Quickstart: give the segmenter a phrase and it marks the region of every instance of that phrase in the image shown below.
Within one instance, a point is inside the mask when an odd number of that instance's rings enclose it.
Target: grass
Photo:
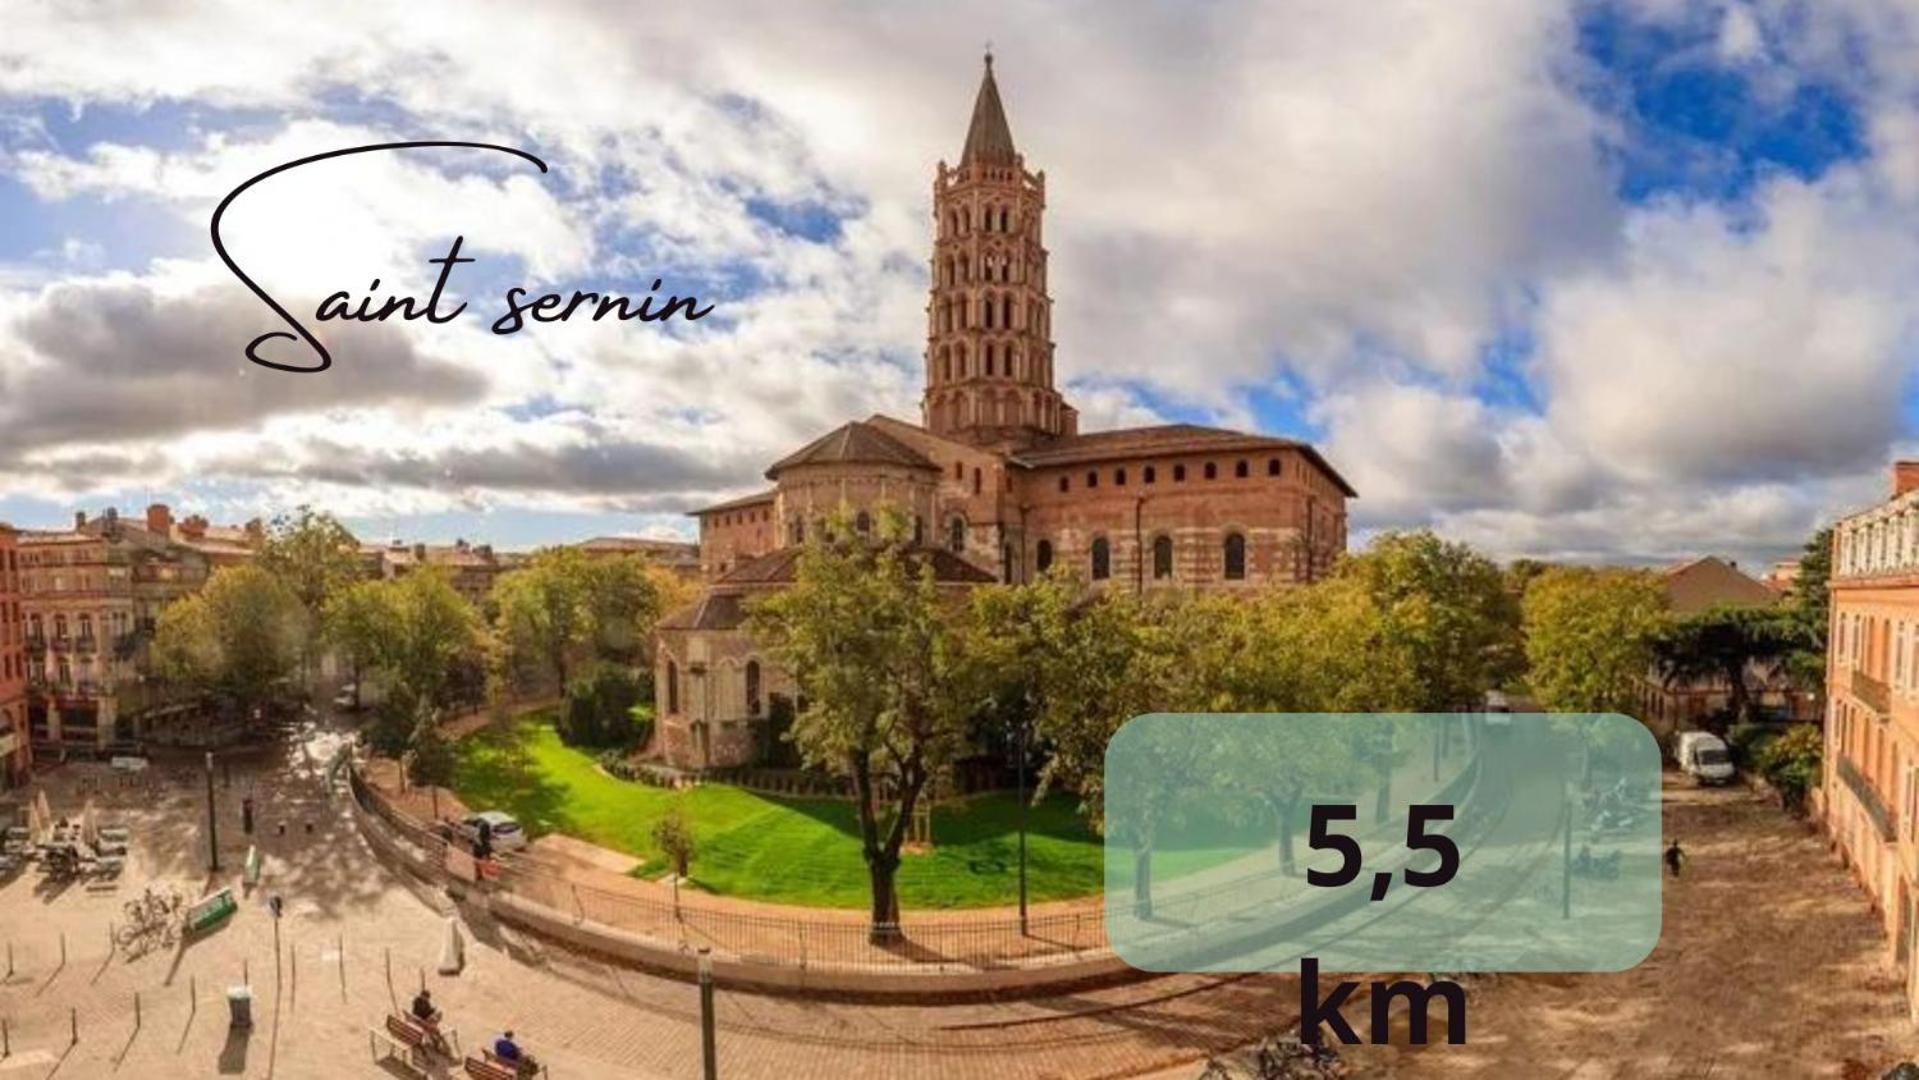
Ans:
[[[680,799],[698,842],[690,873],[695,886],[717,894],[820,907],[865,907],[871,891],[860,849],[854,805],[848,800],[780,798],[713,783],[680,793],[611,777],[598,770],[592,755],[564,745],[548,722],[533,718],[506,730],[490,729],[461,742],[455,789],[467,806],[511,812],[535,836],[555,831],[641,858],[640,874],[658,874],[665,865],[651,838],[652,825]],[[937,805],[933,813],[933,851],[906,855],[897,881],[902,903],[910,910],[997,906],[1017,902],[1017,798],[1008,792]],[[1102,885],[1102,844],[1078,816],[1071,799],[1057,796],[1031,808],[1028,829],[1028,895],[1034,902],[1096,894]]]

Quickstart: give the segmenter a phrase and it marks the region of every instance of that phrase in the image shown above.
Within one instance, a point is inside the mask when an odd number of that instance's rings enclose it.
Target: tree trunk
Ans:
[[[1295,873],[1293,824],[1294,800],[1286,800],[1276,805],[1277,852],[1280,869],[1286,876]]]
[[[871,922],[869,932],[869,942],[876,945],[886,945],[898,942],[901,938],[895,879],[898,862],[897,858],[889,859],[882,853],[876,853],[868,862],[871,891]]]
[[[1135,849],[1134,912],[1137,918],[1148,919],[1153,917],[1151,868],[1152,850],[1150,841],[1142,841]]]

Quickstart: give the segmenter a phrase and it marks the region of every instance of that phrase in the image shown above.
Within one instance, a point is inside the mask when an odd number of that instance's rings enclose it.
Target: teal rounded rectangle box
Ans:
[[[1642,961],[1658,940],[1662,916],[1661,754],[1645,725],[1621,714],[1467,713],[1425,714],[1167,714],[1135,716],[1108,743],[1104,770],[1105,928],[1116,954],[1137,969],[1165,972],[1296,971],[1303,956],[1330,972],[1619,971]]]

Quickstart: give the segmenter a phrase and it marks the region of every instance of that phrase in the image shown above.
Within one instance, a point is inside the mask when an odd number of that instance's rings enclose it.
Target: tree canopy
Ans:
[[[257,565],[240,565],[217,570],[200,591],[169,604],[160,614],[152,649],[156,667],[163,676],[185,686],[226,699],[245,715],[277,694],[298,666],[306,632],[304,615],[296,596],[281,580]]]

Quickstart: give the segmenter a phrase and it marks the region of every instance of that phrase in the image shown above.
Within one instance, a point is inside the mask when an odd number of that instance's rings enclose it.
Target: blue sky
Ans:
[[[955,157],[978,72],[973,40],[991,30],[1016,142],[1049,180],[1048,231],[1061,377],[1090,428],[1177,420],[1247,427],[1314,440],[1362,492],[1352,511],[1361,530],[1428,525],[1501,554],[1644,562],[1714,551],[1759,561],[1788,553],[1817,523],[1880,497],[1887,463],[1911,443],[1916,417],[1907,300],[1919,268],[1919,36],[1895,4],[1740,0],[1337,5],[1216,4],[1170,28],[1153,8],[1123,6],[1067,59],[1038,44],[1072,20],[1047,6],[1005,2],[959,15],[824,3],[802,15],[744,3],[737,19],[639,18],[588,6],[471,8],[475,33],[448,34],[433,4],[346,27],[313,12],[188,6],[157,14],[35,13],[0,51],[0,480],[0,521],[51,526],[81,509],[158,501],[235,521],[304,500],[339,512],[368,537],[465,538],[516,547],[606,533],[685,533],[684,510],[761,486],[763,464],[833,423],[879,410],[916,419],[929,186],[937,159]],[[286,182],[231,219],[243,263],[306,310],[329,289],[424,288],[454,232],[477,259],[454,282],[472,312],[451,326],[329,327],[339,364],[319,382],[246,371],[238,350],[273,321],[212,260],[204,224],[219,194],[262,167],[322,148],[399,138],[473,138],[527,147],[555,166],[546,178],[503,159],[419,152]],[[505,339],[484,333],[509,285],[644,294],[654,280],[717,307],[697,326],[542,325]],[[275,63],[219,62],[213,42],[245,38],[275,52]],[[101,47],[136,31],[151,47],[136,54]],[[512,18],[512,42],[482,31]]]

